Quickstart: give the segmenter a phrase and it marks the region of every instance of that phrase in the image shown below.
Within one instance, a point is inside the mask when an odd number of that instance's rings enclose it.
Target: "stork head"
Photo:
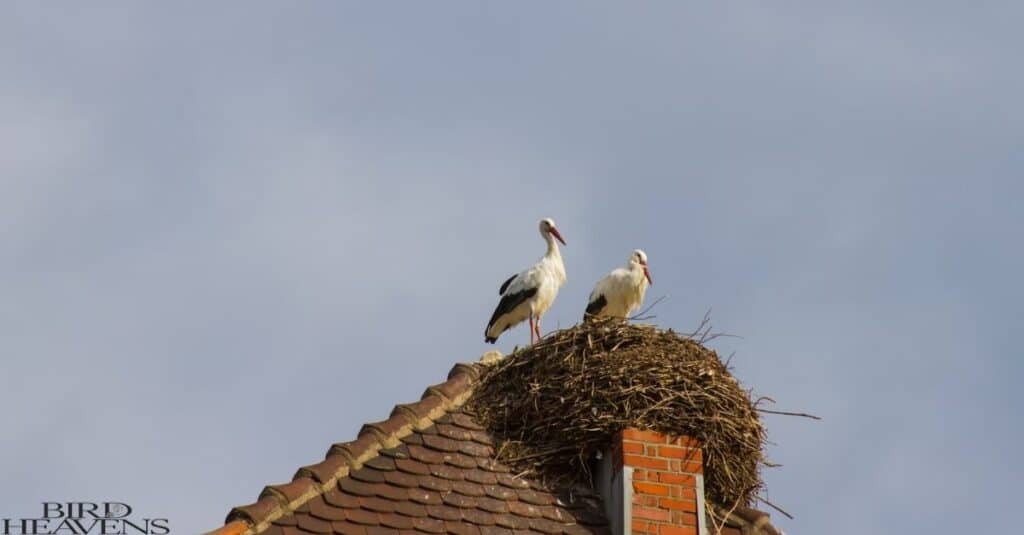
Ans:
[[[540,231],[543,237],[547,238],[550,234],[565,246],[565,242],[557,228],[552,218],[545,218],[540,221],[539,226]]]
[[[647,259],[647,255],[641,250],[637,249],[632,252],[629,258],[629,263],[631,267],[635,265],[636,266],[643,270],[643,272],[649,284],[653,285],[653,283],[648,266]]]

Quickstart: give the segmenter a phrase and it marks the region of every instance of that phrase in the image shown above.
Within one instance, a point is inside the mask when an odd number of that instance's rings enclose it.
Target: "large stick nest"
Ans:
[[[589,483],[591,461],[610,444],[614,434],[630,426],[676,436],[691,436],[703,443],[706,497],[713,503],[730,508],[736,503],[747,505],[762,486],[759,467],[764,463],[763,446],[767,437],[749,392],[738,383],[715,353],[693,339],[650,326],[608,320],[585,323],[553,334],[532,346],[512,354],[487,369],[468,406],[499,440],[499,458],[516,468],[557,484]]]

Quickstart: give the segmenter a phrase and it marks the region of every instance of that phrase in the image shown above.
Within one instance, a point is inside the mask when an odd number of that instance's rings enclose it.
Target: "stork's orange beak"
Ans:
[[[644,274],[649,283],[649,284],[653,286],[653,282],[651,277],[650,272],[646,264],[644,264],[643,267]]]
[[[560,242],[564,245],[566,245],[566,244],[560,233],[557,228],[553,227],[550,229],[550,233]]]

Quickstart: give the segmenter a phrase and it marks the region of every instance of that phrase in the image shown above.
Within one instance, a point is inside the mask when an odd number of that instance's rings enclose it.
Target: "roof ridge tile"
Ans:
[[[237,521],[242,521],[246,523],[250,529],[249,533],[255,533],[257,528],[262,528],[286,513],[281,504],[276,498],[268,496],[265,497],[261,495],[255,503],[244,506],[234,507],[227,516],[225,523],[229,525]]]
[[[481,371],[477,364],[469,363],[456,363],[447,375],[447,379],[450,380],[456,376],[462,374],[467,374],[475,381],[480,379]]]
[[[292,480],[291,482],[281,484],[265,486],[261,493],[261,497],[270,496],[279,500],[284,508],[293,511],[306,502],[309,498],[322,493],[322,489],[318,483],[311,478],[303,476]]]
[[[474,385],[479,378],[480,372],[476,365],[470,364],[458,363],[450,370],[447,381],[434,385],[428,386],[421,398],[425,399],[430,396],[438,396],[452,404],[461,405],[472,391]]]
[[[327,456],[338,455],[342,455],[347,456],[351,468],[357,468],[368,458],[367,453],[374,453],[380,449],[381,445],[376,436],[370,435],[364,435],[352,441],[333,444],[328,451]]]
[[[326,455],[325,460],[318,463],[300,467],[293,477],[293,480],[302,477],[308,477],[319,483],[325,487],[333,486],[339,478],[347,476],[350,470],[351,462],[351,458],[346,454],[340,453]]]
[[[370,434],[374,435],[383,448],[389,448],[397,446],[400,442],[401,438],[409,434],[413,431],[413,423],[403,414],[397,414],[383,421],[368,423],[363,425],[357,435],[360,437]]]

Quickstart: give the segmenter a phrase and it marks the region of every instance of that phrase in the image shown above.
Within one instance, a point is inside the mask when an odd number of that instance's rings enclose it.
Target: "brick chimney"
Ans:
[[[605,498],[606,513],[614,533],[669,535],[708,535],[704,500],[703,459],[700,445],[697,440],[687,437],[672,437],[649,431],[628,429],[617,434],[597,470],[597,479],[599,490]]]

